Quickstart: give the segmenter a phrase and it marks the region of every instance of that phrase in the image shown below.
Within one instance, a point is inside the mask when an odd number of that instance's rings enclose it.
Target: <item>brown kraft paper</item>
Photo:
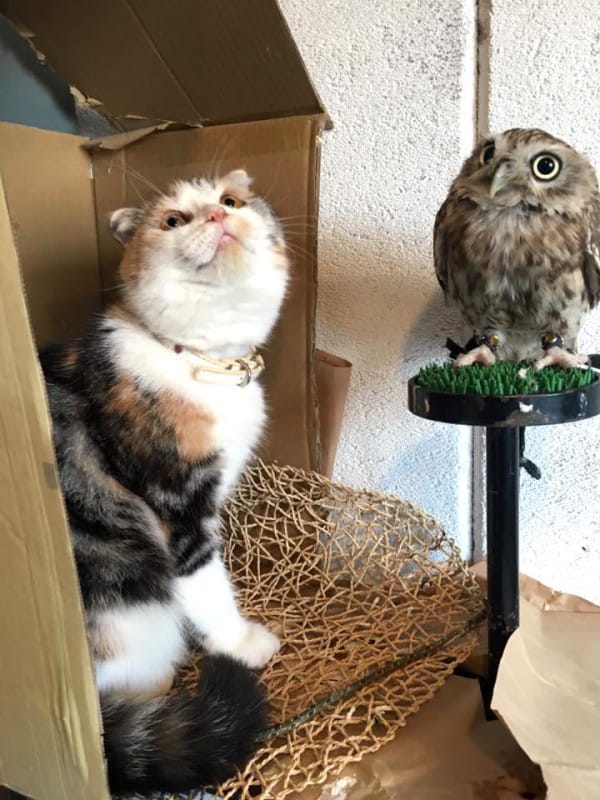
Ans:
[[[350,383],[352,364],[345,359],[319,349],[315,350],[315,375],[319,413],[320,431],[320,472],[327,477],[332,477],[343,420],[346,401]]]

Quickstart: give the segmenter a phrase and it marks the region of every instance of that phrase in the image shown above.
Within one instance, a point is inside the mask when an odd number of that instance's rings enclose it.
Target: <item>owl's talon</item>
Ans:
[[[543,356],[534,362],[534,368],[538,370],[550,366],[556,366],[568,369],[589,364],[589,355],[573,353],[561,347],[553,346],[546,350]]]
[[[496,356],[487,344],[482,344],[464,353],[457,355],[456,362],[455,361],[457,367],[469,366],[478,363],[486,366],[490,366],[496,362]]]

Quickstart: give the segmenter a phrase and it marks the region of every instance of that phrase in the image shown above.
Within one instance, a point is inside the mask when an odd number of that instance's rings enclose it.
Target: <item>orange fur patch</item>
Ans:
[[[253,223],[242,215],[230,214],[227,219],[229,228],[235,236],[243,240],[245,238],[252,236],[254,229]]]
[[[144,267],[142,245],[144,238],[137,232],[124,250],[119,270],[123,283],[136,283]]]
[[[208,457],[214,450],[214,439],[213,435],[214,419],[208,412],[169,392],[159,393],[154,403],[150,404],[141,396],[132,378],[125,376],[118,381],[111,391],[107,400],[107,410],[129,419],[133,425],[123,434],[131,438],[133,444],[137,435],[141,437],[140,444],[150,445],[153,434],[160,436],[163,430],[172,430],[180,457],[187,461],[197,461]]]
[[[157,406],[159,412],[171,427],[175,435],[178,452],[183,459],[189,461],[199,461],[209,456],[214,451],[214,418],[206,411],[172,394],[164,392],[160,395]]]
[[[162,532],[165,542],[168,543],[170,539],[171,531],[171,527],[170,523],[159,519],[160,528]]]
[[[76,346],[72,345],[67,348],[64,355],[63,362],[63,366],[64,370],[68,373],[72,372],[78,361],[79,356],[79,352]]]
[[[107,400],[107,409],[113,412],[127,417],[133,421],[141,421],[149,416],[149,412],[147,404],[143,402],[135,383],[131,377],[127,376],[120,379],[112,389]]]

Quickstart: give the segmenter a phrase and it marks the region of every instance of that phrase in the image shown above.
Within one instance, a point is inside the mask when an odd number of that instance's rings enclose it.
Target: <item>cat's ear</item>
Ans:
[[[232,185],[241,189],[248,190],[252,183],[252,179],[244,169],[237,169],[227,174],[223,179],[228,185]]]
[[[113,236],[124,245],[128,243],[134,234],[142,215],[142,210],[134,207],[125,207],[112,212],[109,216],[109,228]]]

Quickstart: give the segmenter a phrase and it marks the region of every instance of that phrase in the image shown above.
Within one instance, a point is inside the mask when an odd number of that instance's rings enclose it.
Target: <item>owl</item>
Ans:
[[[511,129],[482,141],[464,163],[436,217],[434,232],[434,257],[436,274],[446,299],[458,306],[467,324],[473,329],[472,349],[458,357],[457,364],[492,363],[497,359],[533,361],[538,368],[550,365],[569,367],[586,362],[588,357],[577,353],[577,337],[584,315],[600,301],[600,200],[595,172],[588,160],[566,143],[539,129]]]

